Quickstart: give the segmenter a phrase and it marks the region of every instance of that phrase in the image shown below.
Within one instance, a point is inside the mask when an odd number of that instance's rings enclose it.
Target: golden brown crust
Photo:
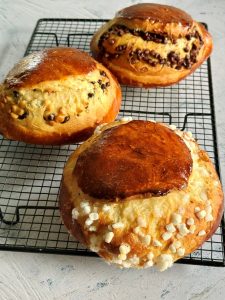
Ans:
[[[159,22],[166,25],[168,23],[180,23],[184,26],[188,26],[189,27],[191,26],[193,21],[190,15],[189,15],[185,12],[175,7],[170,6],[151,3],[140,3],[123,9],[116,14],[116,17],[120,18],[119,17],[127,19],[140,19],[147,20],[145,19],[155,22]]]
[[[38,144],[65,144],[83,141],[91,135],[97,125],[113,121],[117,115],[119,110],[122,96],[120,87],[116,79],[108,70],[85,53],[72,48],[55,48],[48,49],[32,54],[18,63],[5,80],[0,91],[0,133],[9,139],[23,141],[27,143]]]
[[[45,81],[61,80],[66,77],[71,76],[86,74],[92,71],[96,68],[96,62],[86,53],[77,49],[73,48],[58,48],[43,49],[42,51],[35,52],[21,59],[19,63],[10,71],[5,80],[4,83],[7,87],[12,88],[18,88],[31,87]]]
[[[78,182],[79,187],[87,194],[95,198],[104,199],[126,198],[134,195],[150,193],[154,195],[162,195],[167,193],[171,190],[184,188],[187,184],[192,167],[192,158],[189,150],[181,138],[172,131],[157,123],[140,121],[136,120],[123,125],[106,130],[98,140],[79,156],[74,172]]]
[[[99,29],[93,37],[91,44],[91,49],[94,57],[108,67],[117,77],[120,83],[133,86],[148,87],[167,86],[178,82],[196,70],[208,57],[212,50],[212,38],[205,28],[199,23],[192,20],[190,16],[176,8],[161,5],[151,4],[138,4],[125,9],[114,18]],[[146,56],[146,52],[152,52],[152,54]],[[121,47],[127,47],[123,50]],[[167,11],[166,15],[163,11]]]
[[[105,126],[100,129],[71,155],[65,167],[59,196],[61,215],[64,223],[71,233],[80,241],[97,253],[107,261],[123,267],[147,267],[156,264],[161,271],[171,266],[173,262],[197,249],[212,235],[219,225],[223,211],[223,195],[222,188],[215,170],[207,154],[199,148],[195,140],[191,138],[189,133],[175,131],[183,140],[191,151],[193,162],[193,169],[186,188],[179,190],[174,190],[167,194],[159,197],[139,195],[127,198],[121,202],[113,201],[109,202],[105,199],[97,199],[86,194],[80,189],[74,175],[74,169],[80,155],[101,137],[102,132],[112,127],[127,123],[127,121],[119,121]],[[127,253],[123,254],[124,246]]]

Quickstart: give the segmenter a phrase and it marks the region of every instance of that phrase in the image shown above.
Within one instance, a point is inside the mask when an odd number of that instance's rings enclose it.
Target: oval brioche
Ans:
[[[102,123],[106,123],[114,120],[119,110],[121,101],[121,89],[115,78],[111,74],[104,66],[97,62],[86,53],[73,48],[51,48],[30,54],[17,63],[14,68],[10,71],[1,87],[0,94],[0,132],[7,138],[34,144],[65,144],[77,142],[84,140],[92,134],[96,126]]]
[[[199,247],[212,235],[219,225],[223,211],[223,195],[222,188],[214,167],[205,151],[201,150],[189,132],[182,132],[174,127],[151,121],[131,121],[124,119],[107,125],[99,126],[91,138],[82,144],[71,156],[66,164],[61,185],[59,201],[61,217],[65,225],[73,236],[109,263],[115,264],[120,267],[144,268],[155,265],[162,271],[171,266],[173,262],[189,254]]]
[[[167,86],[178,82],[190,74],[204,62],[210,54],[212,50],[212,38],[203,25],[193,20],[190,15],[179,9],[171,6],[148,3],[141,3],[125,8],[117,13],[114,18],[99,29],[94,36],[91,42],[91,49],[95,58],[100,61],[112,71],[117,77],[120,83],[135,86],[146,87]]]

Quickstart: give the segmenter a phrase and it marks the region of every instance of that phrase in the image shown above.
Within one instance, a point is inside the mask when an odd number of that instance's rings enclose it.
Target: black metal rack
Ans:
[[[71,237],[61,222],[58,209],[57,198],[64,165],[70,153],[75,149],[77,145],[60,146],[62,147],[29,145],[19,142],[6,140],[0,137],[0,249],[5,250],[54,253],[96,256],[82,245]],[[153,119],[174,125],[183,130],[190,130],[203,148],[207,151],[219,172],[213,95],[210,63],[208,59],[195,73],[176,85],[169,87],[153,89],[132,88],[123,86],[123,99],[120,116],[131,116],[138,119]],[[40,19],[35,28],[25,54],[48,47],[63,46],[76,47],[89,52],[89,44],[93,33],[107,20],[71,19]],[[220,266],[225,266],[224,250],[225,232],[224,219],[214,235],[199,249],[186,258],[179,261],[181,263]]]

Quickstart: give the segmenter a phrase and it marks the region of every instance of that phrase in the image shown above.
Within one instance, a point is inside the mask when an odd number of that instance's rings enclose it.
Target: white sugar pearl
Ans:
[[[92,225],[93,221],[94,220],[92,220],[88,218],[87,218],[85,222],[85,225],[88,226]]]
[[[76,220],[77,218],[78,220],[79,214],[79,213],[77,209],[75,207],[72,211],[72,218]]]
[[[169,240],[172,236],[172,233],[170,232],[166,232],[162,234],[162,239],[165,241]]]
[[[187,226],[188,224],[190,226],[195,224],[193,223],[195,223],[193,218],[188,218],[187,222]]]
[[[172,215],[172,222],[175,226],[176,225],[180,224],[182,220],[182,216],[180,214],[174,213]]]
[[[89,216],[90,219],[94,221],[99,219],[99,214],[95,212],[94,213],[90,213]]]
[[[126,243],[122,244],[121,244],[119,248],[120,253],[124,254],[128,254],[129,253],[131,249],[129,244],[124,244]]]
[[[204,210],[202,210],[196,214],[199,219],[201,219],[205,218],[206,215],[206,211]]]
[[[83,210],[84,214],[89,214],[91,211],[91,209],[89,205],[85,206],[84,205]]]
[[[179,248],[177,251],[178,256],[182,257],[182,255],[183,257],[185,253],[185,249],[183,248]]]
[[[169,232],[175,232],[176,230],[175,225],[174,227],[173,223],[168,224],[166,226],[166,230]]]
[[[106,243],[110,243],[112,240],[114,236],[114,233],[112,232],[107,232],[105,236],[105,241]]]
[[[124,224],[120,222],[119,222],[112,224],[112,227],[115,229],[119,229],[124,227]]]
[[[198,236],[202,236],[206,235],[206,234],[205,230],[201,230],[198,234]]]

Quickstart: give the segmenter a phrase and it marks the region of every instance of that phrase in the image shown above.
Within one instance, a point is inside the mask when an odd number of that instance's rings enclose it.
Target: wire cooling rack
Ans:
[[[64,165],[72,151],[78,146],[72,145],[58,147],[52,146],[42,146],[28,145],[20,142],[10,141],[0,137],[0,249],[5,250],[43,252],[96,256],[91,252],[69,235],[60,220],[57,201],[60,183]],[[136,119],[150,119],[176,125],[180,129],[190,130],[203,148],[207,151],[219,172],[217,145],[210,61],[208,59],[195,73],[176,85],[170,87],[153,89],[132,88],[123,86],[123,99],[120,116],[131,116]],[[89,46],[92,35],[106,20],[69,19],[40,19],[35,28],[25,54],[48,47],[63,46],[75,47],[89,52]],[[225,233],[224,220],[211,239],[204,243],[202,247],[184,259],[180,260],[181,263],[221,266],[225,266],[224,247]]]

